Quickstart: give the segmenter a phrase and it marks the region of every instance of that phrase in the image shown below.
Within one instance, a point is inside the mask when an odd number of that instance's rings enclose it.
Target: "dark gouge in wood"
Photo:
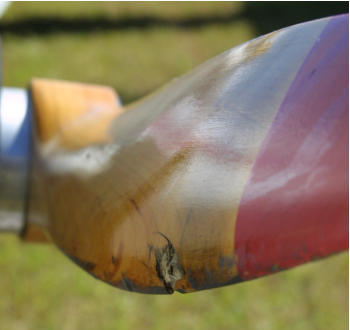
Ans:
[[[190,292],[222,286],[266,275],[348,249],[348,15],[343,15],[296,25],[255,39],[215,57],[184,76],[171,82],[159,91],[129,106],[122,107],[115,92],[108,87],[34,78],[30,84],[31,124],[27,113],[22,116],[24,132],[32,132],[33,146],[24,148],[17,168],[6,148],[2,150],[2,172],[18,179],[17,186],[9,178],[5,189],[13,188],[17,206],[25,208],[25,226],[21,227],[19,214],[9,201],[3,203],[0,224],[12,216],[25,241],[50,240],[73,261],[95,277],[122,289],[146,293]],[[3,187],[2,199],[11,199]],[[27,154],[30,160],[29,171],[25,165]]]

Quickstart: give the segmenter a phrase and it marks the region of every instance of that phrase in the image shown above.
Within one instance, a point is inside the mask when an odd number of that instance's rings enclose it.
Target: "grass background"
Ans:
[[[3,49],[3,85],[26,87],[31,77],[47,77],[109,85],[116,89],[125,103],[138,99],[173,78],[184,73],[212,56],[252,38],[279,28],[310,19],[348,12],[348,2],[268,3],[246,3],[236,2],[214,3],[114,3],[96,2],[67,3],[28,2],[12,4],[0,20]],[[0,329],[241,329],[348,329],[348,252],[264,278],[223,288],[184,295],[177,293],[171,296],[150,296],[124,292],[97,281],[78,268],[53,246],[24,244],[11,235],[0,235]]]

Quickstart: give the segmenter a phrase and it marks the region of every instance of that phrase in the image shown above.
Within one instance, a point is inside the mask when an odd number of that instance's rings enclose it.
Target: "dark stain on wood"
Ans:
[[[196,282],[194,278],[193,279],[193,274],[192,269],[188,269],[188,281],[190,285],[191,285],[194,290],[199,290],[199,287]]]
[[[150,244],[148,244],[148,259],[150,260],[152,253],[154,249],[154,247]]]
[[[160,235],[167,241],[166,245],[159,249],[154,249],[156,260],[156,271],[159,278],[163,283],[166,290],[169,294],[173,293],[176,282],[184,276],[185,272],[179,263],[177,254],[175,249],[173,245],[169,239],[163,234],[159,232]]]
[[[122,281],[123,287],[129,291],[135,291],[135,288],[132,282],[129,278],[126,277],[124,273],[122,273]]]
[[[185,223],[183,227],[183,228],[180,240],[180,246],[184,245],[183,244],[183,241],[185,236],[186,228],[190,222],[193,215],[193,208],[190,208],[186,216]]]
[[[141,211],[137,203],[134,199],[130,198],[129,200],[139,214],[140,215],[141,215]]]
[[[122,258],[123,250],[123,243],[120,243],[119,247],[118,248],[117,254],[118,255],[114,256],[112,254],[111,261],[113,268],[111,271],[106,271],[105,270],[104,275],[107,280],[110,280],[114,278],[118,271],[120,267]]]
[[[220,269],[226,268],[227,269],[232,269],[235,265],[235,258],[232,256],[222,256],[220,253],[218,261],[218,266],[219,264]]]
[[[116,270],[118,270],[120,266],[121,261],[123,253],[123,249],[124,249],[123,243],[120,243],[118,248],[117,255],[116,257],[112,255],[111,259],[112,263],[115,267]]]
[[[92,272],[96,266],[96,264],[92,262],[88,261],[82,260],[74,256],[68,255],[70,259],[76,263],[79,266],[88,272]]]
[[[216,281],[211,272],[209,268],[207,267],[209,266],[205,266],[204,270],[205,278],[205,282],[211,285],[211,284],[215,285]]]

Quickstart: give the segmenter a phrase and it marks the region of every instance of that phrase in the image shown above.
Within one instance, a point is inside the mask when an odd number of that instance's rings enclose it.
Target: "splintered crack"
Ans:
[[[177,254],[175,249],[173,245],[167,237],[163,234],[159,232],[159,233],[167,242],[167,244],[161,248],[157,249],[156,247],[154,250],[156,261],[156,269],[158,277],[161,279],[167,292],[171,295],[174,291],[174,288],[177,281],[181,279],[185,274],[185,272],[179,263]]]

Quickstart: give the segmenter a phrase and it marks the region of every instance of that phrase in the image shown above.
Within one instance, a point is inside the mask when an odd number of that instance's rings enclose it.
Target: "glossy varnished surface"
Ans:
[[[344,15],[329,22],[320,37],[321,42],[316,43],[306,58],[284,100],[259,152],[241,200],[235,235],[235,252],[238,259],[238,269],[244,279],[249,279],[285,269],[341,251],[348,249],[348,208],[349,155],[348,134],[349,111],[348,42],[348,17]]]
[[[283,101],[301,66],[330,20],[324,19],[273,33],[231,50],[207,62],[187,75],[173,82],[160,91],[123,111],[117,108],[114,98],[105,97],[103,109],[113,109],[100,112],[103,120],[98,120],[98,114],[91,122],[91,107],[72,108],[67,116],[59,84],[43,81],[34,82],[31,87],[37,122],[36,151],[32,189],[36,191],[30,203],[29,223],[40,223],[55,243],[74,261],[97,278],[124,289],[148,293],[170,293],[174,291],[188,292],[230,284],[242,280],[242,274],[237,266],[238,258],[235,245],[236,219],[243,193],[258,154]],[[54,103],[54,115],[46,116],[48,104],[55,99],[61,100]],[[74,97],[84,97],[84,86],[80,87]],[[79,123],[79,140],[73,123]],[[61,83],[63,90],[71,90],[65,84]],[[79,121],[72,119],[77,112]],[[84,121],[89,123],[84,130]]]

